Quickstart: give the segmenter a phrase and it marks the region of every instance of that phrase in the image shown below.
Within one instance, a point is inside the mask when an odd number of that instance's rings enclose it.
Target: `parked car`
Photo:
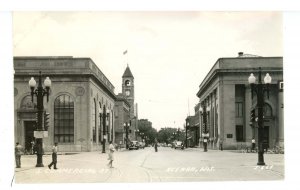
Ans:
[[[139,144],[138,141],[131,141],[129,145],[129,150],[135,149],[136,150],[140,149],[139,148]]]
[[[175,144],[174,148],[176,149],[177,148],[184,149],[184,145],[183,142],[179,141],[176,141]]]
[[[140,148],[144,149],[145,147],[145,143],[143,142],[138,142],[139,146],[139,148]]]

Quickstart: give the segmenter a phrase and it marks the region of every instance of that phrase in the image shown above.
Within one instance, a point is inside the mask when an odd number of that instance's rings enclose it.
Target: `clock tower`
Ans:
[[[135,117],[134,112],[135,114],[134,97],[134,78],[128,65],[122,77],[122,93],[126,98],[127,100],[130,104],[130,118],[133,119]]]

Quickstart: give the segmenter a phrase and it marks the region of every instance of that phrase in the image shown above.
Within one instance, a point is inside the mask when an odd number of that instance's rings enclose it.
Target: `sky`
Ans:
[[[142,11],[140,12],[96,11],[92,12],[13,12],[13,56],[59,56],[90,57],[114,85],[116,94],[121,93],[122,77],[125,69],[128,64],[134,76],[135,84],[135,101],[138,105],[138,115],[140,119],[147,119],[151,121],[154,128],[173,127],[183,128],[186,116],[194,114],[194,107],[199,101],[196,95],[200,84],[219,57],[237,57],[239,52],[263,56],[283,56],[283,17],[281,12],[233,12],[175,11],[161,12]],[[128,54],[122,54],[126,49]]]

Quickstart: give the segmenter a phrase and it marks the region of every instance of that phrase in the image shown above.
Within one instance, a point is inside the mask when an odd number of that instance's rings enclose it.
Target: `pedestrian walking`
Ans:
[[[158,150],[158,142],[156,138],[155,137],[154,149],[155,147],[155,152],[159,151]]]
[[[113,141],[108,142],[110,143],[109,147],[108,160],[110,160],[108,164],[107,165],[111,168],[113,168],[112,164],[114,159],[114,156],[115,148],[112,142]]]
[[[207,137],[204,137],[203,143],[204,145],[204,152],[207,152],[207,147],[208,141]]]
[[[35,142],[32,140],[31,143],[31,150],[30,151],[32,156],[34,153]]]
[[[222,152],[223,150],[223,140],[221,138],[219,141],[219,148]]]
[[[57,159],[58,145],[57,147],[58,143],[55,143],[55,144],[52,149],[52,161],[48,166],[49,169],[51,169],[52,165],[54,165],[54,169],[58,169],[57,166]]]
[[[255,144],[255,139],[253,137],[252,142],[251,152],[252,151],[256,150],[255,149],[256,143]]]
[[[19,143],[19,142],[16,143],[15,152],[15,156],[16,164],[16,168],[21,168],[21,159],[22,151],[22,147]]]

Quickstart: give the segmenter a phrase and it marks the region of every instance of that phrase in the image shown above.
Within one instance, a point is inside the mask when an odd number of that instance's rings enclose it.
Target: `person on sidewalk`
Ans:
[[[252,142],[251,152],[255,150],[255,144],[256,146],[255,141],[255,139],[253,137]]]
[[[223,151],[223,140],[221,138],[219,141],[219,150]]]
[[[155,145],[154,143],[155,152],[159,151],[158,150],[158,142],[156,138],[155,139]]]
[[[15,156],[16,164],[16,168],[21,168],[21,159],[22,151],[22,147],[19,143],[19,142],[16,143],[15,152]]]
[[[114,159],[114,154],[115,148],[112,142],[113,141],[108,142],[110,143],[109,147],[108,160],[110,160],[108,164],[107,165],[111,168],[113,168],[112,163]]]
[[[30,154],[33,155],[34,153],[35,143],[32,139],[31,144]]]
[[[48,166],[49,169],[51,169],[52,165],[54,165],[54,169],[58,169],[57,166],[57,157],[58,145],[57,147],[58,143],[55,143],[55,144],[52,149],[52,161]]]

